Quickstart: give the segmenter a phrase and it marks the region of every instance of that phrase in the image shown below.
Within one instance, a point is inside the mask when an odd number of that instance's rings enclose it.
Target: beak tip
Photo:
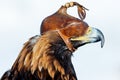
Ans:
[[[104,46],[104,42],[101,41],[101,48],[105,47]]]
[[[103,45],[101,45],[101,48],[103,48]]]

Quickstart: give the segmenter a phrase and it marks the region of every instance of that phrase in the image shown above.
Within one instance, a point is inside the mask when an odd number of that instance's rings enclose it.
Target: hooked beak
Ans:
[[[104,43],[105,41],[103,33],[98,29],[90,27],[88,27],[88,29],[84,35],[82,36],[77,37],[69,39],[72,41],[79,41],[83,44],[89,43],[93,43],[101,41],[101,49],[104,45]]]

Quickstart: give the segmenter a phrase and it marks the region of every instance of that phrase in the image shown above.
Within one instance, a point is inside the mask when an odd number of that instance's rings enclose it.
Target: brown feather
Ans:
[[[15,62],[13,65],[11,70],[10,71],[10,76],[8,80],[13,80],[13,78],[17,80],[19,79],[22,80],[22,79],[27,80],[39,79],[40,80],[68,80],[73,77],[76,79],[76,77],[73,66],[70,67],[69,65],[62,63],[67,60],[64,60],[64,57],[63,57],[63,61],[61,61],[63,56],[65,55],[65,53],[58,52],[63,50],[62,49],[62,46],[60,47],[58,46],[62,45],[67,46],[65,44],[57,32],[58,31],[48,31],[48,32],[41,36],[35,36],[29,39],[24,45],[24,46]],[[69,68],[73,68],[73,72],[71,73],[69,73],[69,70],[66,70]],[[63,47],[63,49],[69,50],[68,49]],[[68,63],[70,62],[71,65],[71,59]],[[60,48],[61,48],[61,50],[59,50]],[[70,55],[70,53],[67,54]],[[68,59],[69,60],[70,56]],[[65,67],[65,65],[67,66]],[[3,78],[2,80],[4,80]],[[66,67],[69,67],[67,68]]]

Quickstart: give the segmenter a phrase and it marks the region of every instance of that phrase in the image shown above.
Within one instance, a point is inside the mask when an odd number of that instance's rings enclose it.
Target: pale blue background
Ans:
[[[87,13],[86,19],[85,20],[90,26],[98,28],[104,33],[106,41],[104,47],[105,48],[100,48],[100,43],[90,44],[84,46],[79,48],[78,51],[75,52],[73,57],[72,58],[75,69],[79,80],[120,80],[120,29],[120,0],[73,0],[80,3],[89,9],[90,9]],[[58,10],[60,6],[71,0],[21,0],[0,0],[0,76],[7,70],[11,68],[11,67],[18,55],[23,46],[23,43],[29,39],[32,36],[39,34],[39,28],[42,21],[45,17],[52,14]],[[69,13],[77,17],[76,7],[69,9]]]

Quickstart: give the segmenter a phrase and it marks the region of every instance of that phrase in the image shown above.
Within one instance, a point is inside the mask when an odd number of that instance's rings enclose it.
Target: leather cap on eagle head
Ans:
[[[49,16],[43,20],[42,24],[41,25],[41,34],[43,34],[47,32],[47,31],[56,30],[59,34],[61,38],[62,38],[69,50],[74,51],[75,49],[72,44],[71,41],[77,41],[81,42],[81,46],[83,44],[96,42],[101,41],[101,47],[103,47],[104,43],[104,36],[102,32],[98,29],[90,27],[89,26],[86,22],[83,21],[84,18],[85,20],[86,15],[86,11],[84,10],[88,10],[88,9],[76,2],[69,2],[71,3],[67,3],[63,6],[55,13],[53,15]],[[70,7],[74,7],[72,6],[77,6],[78,12],[78,16],[79,14],[80,19],[72,16],[68,14],[67,13],[67,9]]]

